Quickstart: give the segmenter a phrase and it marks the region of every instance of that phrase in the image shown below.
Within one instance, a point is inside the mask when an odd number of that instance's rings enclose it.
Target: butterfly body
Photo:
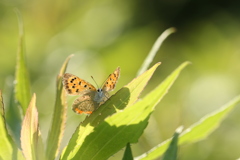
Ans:
[[[94,86],[88,82],[72,74],[66,73],[64,74],[62,79],[63,85],[66,91],[69,95],[79,95],[80,97],[75,100],[72,107],[73,111],[77,113],[82,114],[80,113],[90,114],[95,110],[109,98],[109,94],[108,92],[112,91],[114,89],[118,79],[120,75],[120,67],[118,67],[113,73],[109,75],[109,76],[101,88],[97,89]]]
[[[106,101],[105,99],[108,97],[109,97],[109,96],[108,92],[104,91],[101,89],[97,89],[97,91],[94,97],[94,101],[97,101],[95,102],[100,103]]]

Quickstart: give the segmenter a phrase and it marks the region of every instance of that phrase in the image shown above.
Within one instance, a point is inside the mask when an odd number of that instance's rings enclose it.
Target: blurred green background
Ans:
[[[121,66],[121,77],[114,92],[122,87],[133,79],[158,36],[169,27],[176,27],[178,31],[166,39],[152,64],[161,61],[162,63],[142,94],[144,96],[157,85],[179,65],[185,61],[191,61],[192,65],[188,66],[182,73],[167,95],[157,107],[151,118],[148,126],[137,144],[132,144],[134,157],[140,155],[170,137],[179,125],[183,125],[187,128],[203,116],[216,109],[240,93],[240,1],[204,1],[196,0],[189,1],[183,0],[179,1],[169,0],[132,0],[112,1],[108,0],[90,1],[59,1],[37,0],[31,1],[25,0],[0,0],[0,87],[3,91],[6,108],[9,103],[9,96],[14,77],[15,65],[19,37],[17,17],[13,9],[18,8],[22,14],[24,22],[26,52],[32,87],[32,93],[35,92],[37,96],[37,106],[39,111],[41,132],[45,141],[47,136],[52,114],[56,89],[56,77],[63,62],[70,53],[75,55],[70,61],[67,71],[93,83],[91,77],[92,75],[100,86],[105,79],[117,66]],[[240,118],[240,110],[238,106],[226,119],[219,128],[206,139],[196,143],[180,147],[179,158],[184,160],[201,159],[207,160],[220,159],[235,159],[240,157]],[[65,146],[76,127],[85,117],[84,115],[76,115],[71,109],[71,103],[77,97],[68,97],[68,116],[65,136],[62,146]],[[109,159],[121,159],[124,151],[121,151]]]

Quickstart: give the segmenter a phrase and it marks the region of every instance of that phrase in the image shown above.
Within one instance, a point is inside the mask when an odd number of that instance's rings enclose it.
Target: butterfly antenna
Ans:
[[[92,75],[91,77],[93,80],[97,87],[98,89],[99,87],[94,78],[93,77]]]

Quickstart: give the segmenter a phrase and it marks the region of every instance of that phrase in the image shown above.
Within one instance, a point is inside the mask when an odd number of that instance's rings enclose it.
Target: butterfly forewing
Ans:
[[[102,88],[103,91],[107,91],[108,92],[113,90],[114,89],[118,79],[119,79],[120,75],[120,67],[118,67],[113,73],[109,75],[109,76],[105,82]]]
[[[84,80],[83,80],[76,76],[68,73],[65,73],[63,76],[62,83],[63,81],[63,87],[64,85],[65,89],[69,95],[81,95],[89,92],[96,91],[96,89],[93,85],[89,83]]]

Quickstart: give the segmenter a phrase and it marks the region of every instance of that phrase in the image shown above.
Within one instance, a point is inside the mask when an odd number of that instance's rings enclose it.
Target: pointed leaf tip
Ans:
[[[137,74],[138,75],[142,74],[143,72],[147,70],[148,66],[149,67],[155,56],[159,50],[163,42],[168,36],[176,31],[176,29],[172,27],[173,28],[170,28],[164,31],[158,38],[153,45],[150,51],[144,61]]]
[[[181,132],[183,128],[182,126],[178,128],[177,128],[176,132],[174,134],[170,144],[167,149],[163,156],[162,160],[175,160],[177,159],[178,143],[179,132]]]
[[[38,125],[38,114],[36,106],[36,97],[35,93],[34,93],[31,100],[26,112],[23,122],[21,132],[21,147],[24,155],[27,160],[32,160],[38,159],[43,156],[43,149],[41,145],[42,141],[41,136]]]
[[[30,83],[30,81],[28,73],[27,64],[25,54],[25,46],[24,35],[23,22],[22,17],[20,12],[16,9],[15,11],[17,15],[18,19],[19,27],[19,42],[17,54],[15,77],[15,97],[18,103],[21,107],[23,111],[23,114],[25,114],[29,102],[31,98]]]
[[[72,54],[68,56],[64,62],[60,70],[59,75],[60,76],[61,76],[65,73],[69,60],[75,55],[73,54]]]
[[[64,89],[63,88],[62,80],[62,76],[65,72],[69,61],[74,55],[73,54],[69,56],[68,56],[64,62],[63,63],[58,76],[57,79],[57,93],[56,98],[53,115],[51,125],[48,136],[47,144],[46,155],[48,159],[54,159],[57,155],[59,151],[60,145],[62,140],[66,122],[67,105],[66,100],[66,93]]]
[[[123,158],[122,160],[133,160],[133,157],[131,149],[130,143],[127,143],[126,147]]]

